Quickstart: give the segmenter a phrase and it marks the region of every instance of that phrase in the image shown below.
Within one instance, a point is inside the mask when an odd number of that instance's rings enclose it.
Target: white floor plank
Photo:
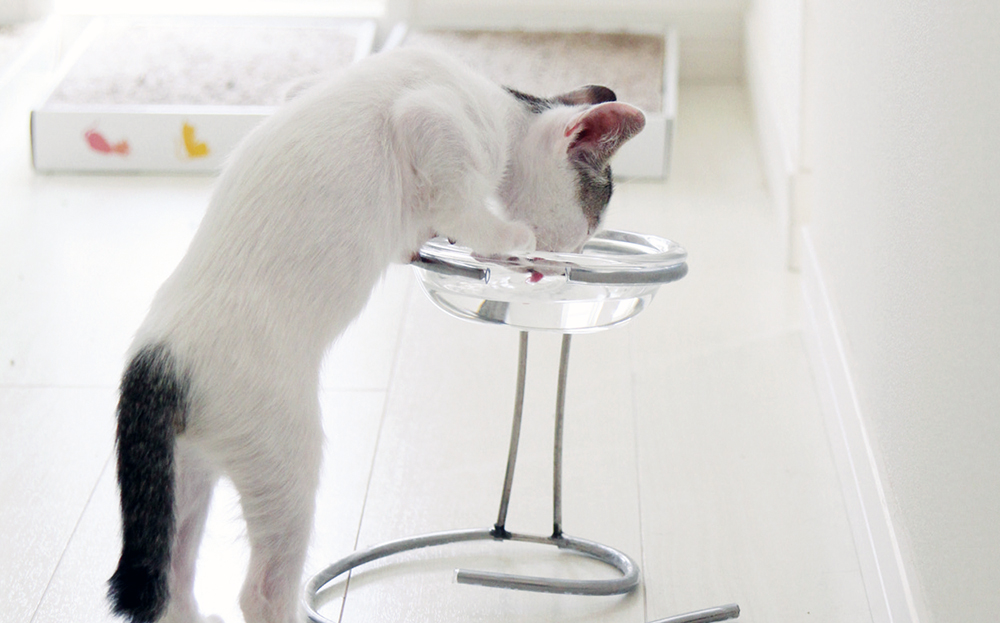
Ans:
[[[77,523],[112,452],[114,392],[103,389],[52,388],[7,388],[0,388],[0,539],[0,620],[4,623],[22,623],[30,620],[76,528]]]
[[[637,374],[640,468],[642,476],[644,564],[651,618],[731,602],[741,603],[744,622],[810,619],[825,622],[867,620],[868,608],[842,498],[836,492],[837,483],[800,337],[794,333],[697,359],[647,366]]]

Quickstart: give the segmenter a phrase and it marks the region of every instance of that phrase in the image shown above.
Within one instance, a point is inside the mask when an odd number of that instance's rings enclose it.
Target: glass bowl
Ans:
[[[524,330],[544,330],[565,333],[582,333],[600,330],[625,322],[646,308],[661,285],[682,278],[687,272],[686,251],[675,242],[656,236],[606,229],[594,235],[578,253],[536,252],[528,255],[499,258],[477,256],[467,248],[450,244],[446,239],[436,238],[424,244],[413,263],[425,293],[438,307],[459,318],[479,322],[504,325]]]

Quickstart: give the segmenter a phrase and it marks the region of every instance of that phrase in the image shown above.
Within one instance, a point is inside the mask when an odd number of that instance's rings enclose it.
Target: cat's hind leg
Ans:
[[[311,534],[323,438],[315,394],[307,404],[286,404],[274,411],[270,419],[277,425],[262,436],[261,431],[243,440],[240,455],[226,468],[239,493],[251,549],[249,567],[240,596],[240,603],[246,623],[297,623],[303,619],[301,611],[301,585],[303,569]]]
[[[166,613],[160,623],[199,623],[205,621],[222,621],[217,617],[205,618],[200,614],[194,595],[195,566],[199,546],[203,536],[212,494],[218,478],[217,472],[195,447],[182,436],[177,439],[175,450],[176,508],[176,532],[172,549],[170,575],[170,600]]]

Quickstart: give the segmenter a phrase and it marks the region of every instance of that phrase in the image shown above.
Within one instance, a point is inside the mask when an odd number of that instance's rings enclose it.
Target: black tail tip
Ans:
[[[128,565],[121,563],[108,583],[108,596],[114,614],[125,618],[132,623],[153,623],[164,613],[169,599],[168,580],[164,572],[140,565]]]

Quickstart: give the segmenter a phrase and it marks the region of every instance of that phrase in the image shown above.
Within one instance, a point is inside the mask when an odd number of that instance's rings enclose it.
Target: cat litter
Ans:
[[[45,172],[70,171],[109,172],[218,172],[228,154],[250,130],[279,106],[296,85],[313,77],[342,69],[371,52],[375,28],[374,21],[360,20],[273,18],[163,18],[139,20],[96,20],[81,37],[44,102],[31,112],[32,146],[35,169]]]
[[[629,177],[664,178],[668,175],[673,127],[675,122],[678,73],[678,47],[676,34],[673,30],[616,32],[581,31],[575,32],[513,30],[422,30],[399,27],[386,44],[440,49],[456,57],[498,83],[536,96],[545,96],[567,91],[585,84],[601,84],[614,90],[619,100],[639,107],[646,115],[646,129],[623,146],[612,162],[615,175]]]

